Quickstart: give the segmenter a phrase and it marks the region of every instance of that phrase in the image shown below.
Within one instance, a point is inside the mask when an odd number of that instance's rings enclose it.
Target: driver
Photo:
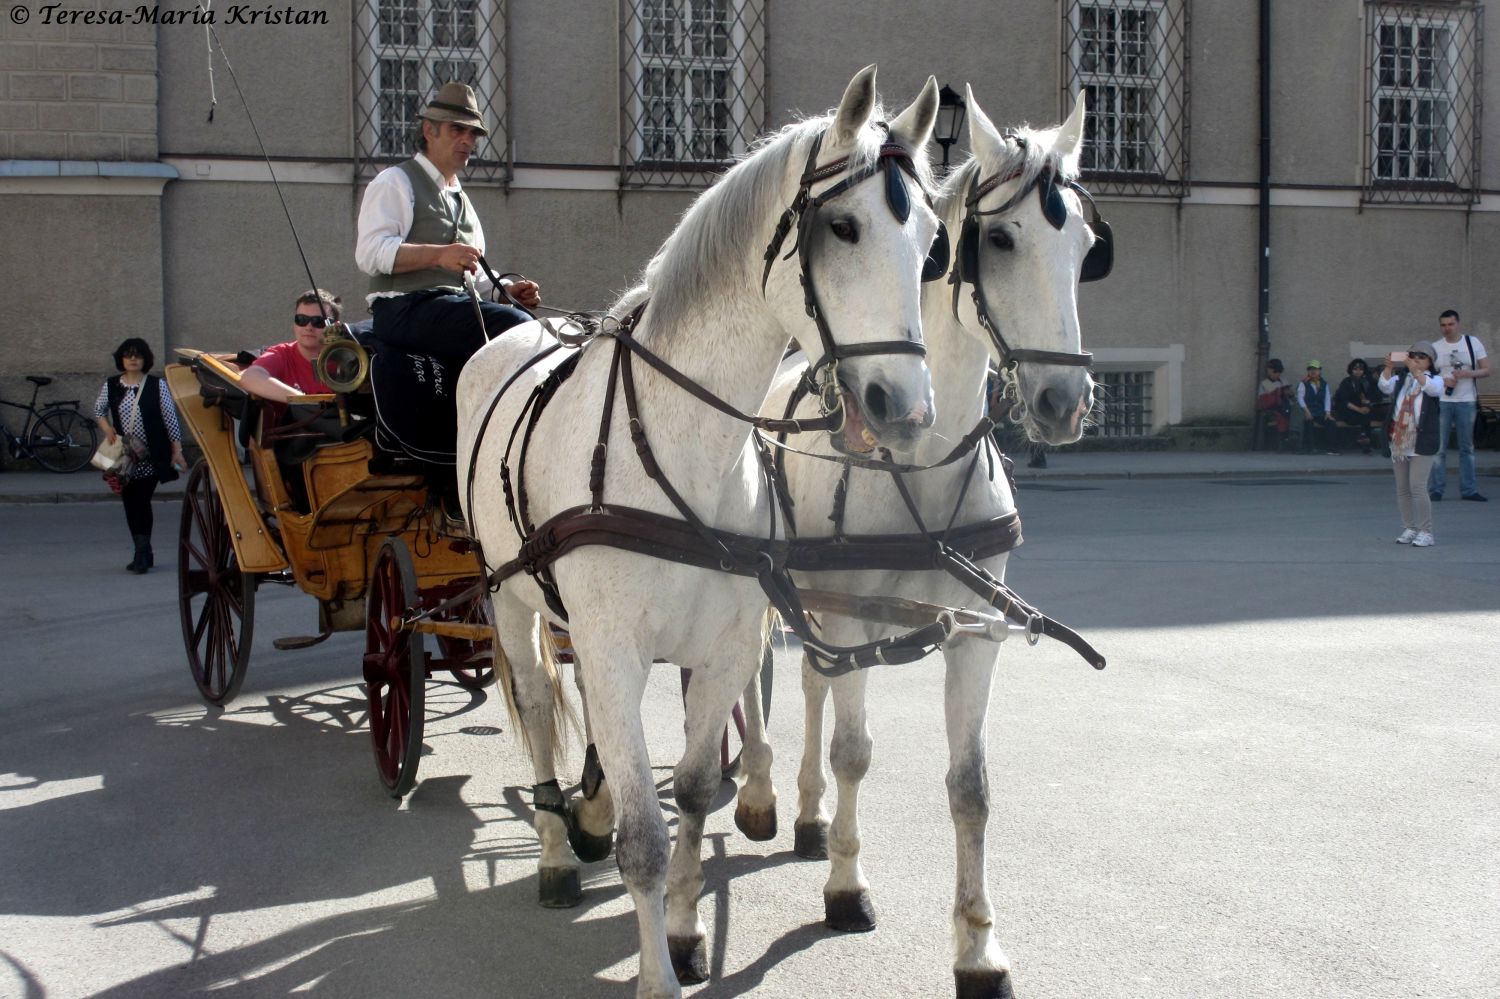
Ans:
[[[373,319],[373,336],[382,344],[459,367],[488,340],[464,286],[464,274],[474,274],[481,295],[492,286],[488,277],[480,272],[479,260],[485,249],[484,230],[457,177],[487,130],[470,86],[449,81],[422,111],[417,155],[378,174],[365,191],[359,213],[355,257],[358,267],[371,276],[369,301]],[[490,336],[531,318],[523,309],[485,301],[480,306]],[[539,286],[532,280],[508,282],[508,294],[527,308],[540,304]]]

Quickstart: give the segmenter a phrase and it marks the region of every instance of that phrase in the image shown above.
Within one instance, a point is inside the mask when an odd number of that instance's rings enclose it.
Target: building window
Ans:
[[[1482,6],[1472,3],[1408,3],[1368,2],[1367,75],[1368,84],[1365,200],[1379,202],[1467,202],[1478,198],[1477,148],[1480,113],[1477,81],[1480,70]]]
[[[703,187],[748,148],[765,123],[763,0],[622,0],[623,40],[622,187]]]
[[[1086,181],[1103,193],[1178,196],[1186,193],[1187,163],[1187,29],[1190,0],[1065,0],[1065,54],[1070,96],[1083,91],[1088,106],[1081,163]]]
[[[1096,401],[1090,416],[1093,425],[1086,430],[1087,436],[1103,438],[1142,437],[1150,436],[1153,431],[1153,393],[1155,372],[1150,370],[1096,371]]]
[[[419,130],[419,112],[444,83],[457,80],[473,87],[490,133],[468,165],[464,180],[506,181],[510,173],[505,76],[505,0],[356,0],[354,7],[357,73],[356,102],[356,157],[361,178],[368,178],[385,166],[411,157]]]

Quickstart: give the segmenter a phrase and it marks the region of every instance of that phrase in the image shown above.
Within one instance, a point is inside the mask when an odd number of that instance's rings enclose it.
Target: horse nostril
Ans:
[[[1052,423],[1061,423],[1068,417],[1070,408],[1063,398],[1061,393],[1051,388],[1042,391],[1037,398],[1034,407],[1040,416]]]
[[[864,409],[867,416],[877,423],[884,424],[891,422],[890,405],[890,397],[880,384],[871,383],[866,389],[864,396]]]

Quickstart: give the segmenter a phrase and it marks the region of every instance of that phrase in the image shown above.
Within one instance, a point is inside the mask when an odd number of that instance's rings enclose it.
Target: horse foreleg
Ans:
[[[838,789],[836,811],[829,831],[828,848],[832,868],[824,889],[825,924],[833,929],[848,932],[861,932],[875,929],[875,914],[859,859],[861,845],[858,816],[858,793],[870,763],[872,746],[865,715],[865,672],[857,670],[836,679],[832,685],[835,718],[829,758]]]
[[[708,980],[707,934],[697,908],[704,881],[701,853],[702,836],[707,813],[722,778],[719,754],[721,734],[741,688],[742,671],[720,671],[696,671],[686,697],[686,743],[684,753],[674,772],[674,797],[679,809],[677,835],[667,879],[667,933],[674,970],[682,983],[691,984]]]
[[[805,859],[827,860],[829,823],[822,804],[827,785],[823,767],[823,726],[829,681],[810,666],[805,657],[802,664],[802,685],[805,717],[803,750],[798,776],[799,812],[794,824],[794,853]]]
[[[950,761],[946,782],[956,842],[956,885],[953,915],[954,926],[956,995],[961,999],[1012,999],[1009,964],[996,939],[993,908],[988,893],[985,853],[986,827],[990,809],[985,746],[986,717],[993,673],[998,654],[993,644],[969,639],[951,644],[946,650],[945,712]]]
[[[761,699],[761,672],[758,668],[745,689],[741,699],[745,724],[741,757],[745,780],[739,789],[734,820],[737,828],[753,841],[767,841],[773,839],[777,833],[776,793],[770,774],[774,754],[767,738]],[[763,652],[761,669],[772,654],[768,637]]]
[[[641,718],[641,705],[650,659],[610,653],[607,645],[585,643],[583,634],[574,634],[585,673],[592,719],[604,768],[610,776],[617,821],[616,855],[621,878],[631,896],[637,914],[640,950],[637,995],[641,999],[680,999],[681,989],[671,969],[665,921],[665,893],[670,845],[667,827],[657,796]]]
[[[561,744],[556,715],[561,694],[553,662],[543,659],[538,630],[542,625],[534,612],[502,593],[494,599],[496,627],[505,661],[501,666],[502,690],[512,714],[521,728],[522,741],[533,763],[535,780],[533,788],[534,825],[541,848],[538,868],[540,904],[547,907],[572,907],[581,901],[579,866],[568,840],[567,804],[556,779],[555,756]]]

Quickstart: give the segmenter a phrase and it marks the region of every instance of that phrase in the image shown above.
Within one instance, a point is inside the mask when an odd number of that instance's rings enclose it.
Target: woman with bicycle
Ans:
[[[127,454],[135,455],[119,489],[127,522],[135,546],[134,557],[126,569],[142,575],[155,564],[150,542],[153,525],[151,500],[159,483],[175,480],[185,466],[180,426],[175,406],[161,379],[147,374],[155,361],[147,341],[134,336],[123,341],[112,356],[119,374],[106,380],[95,403],[95,419],[111,444],[123,435]]]

